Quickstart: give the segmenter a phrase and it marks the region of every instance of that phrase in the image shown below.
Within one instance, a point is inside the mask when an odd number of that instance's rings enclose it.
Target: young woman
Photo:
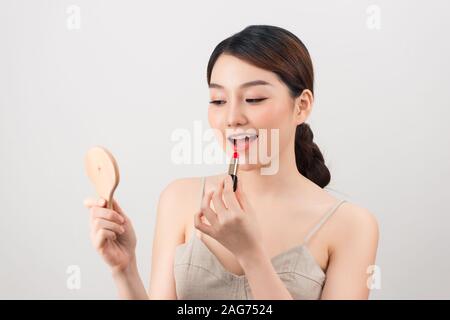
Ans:
[[[207,77],[210,93],[208,116],[210,126],[218,131],[226,143],[237,134],[253,130],[256,134],[246,141],[240,140],[237,146],[241,153],[249,154],[252,148],[278,146],[278,153],[270,156],[271,161],[277,160],[278,168],[274,174],[262,174],[262,168],[268,165],[260,160],[240,164],[238,189],[233,193],[231,177],[227,174],[198,178],[179,179],[169,184],[160,196],[154,240],[149,291],[147,293],[138,273],[135,254],[136,239],[130,220],[115,201],[113,210],[104,209],[104,200],[85,202],[91,213],[92,243],[110,267],[121,298],[142,299],[368,299],[371,267],[375,262],[378,240],[378,227],[376,219],[368,210],[332,196],[323,188],[330,182],[330,174],[319,149],[313,141],[313,134],[306,120],[311,112],[313,104],[313,66],[307,49],[295,35],[279,27],[258,25],[249,27],[219,43],[211,55],[207,69]],[[263,130],[278,129],[278,139],[274,142],[269,133],[264,141],[259,133]]]

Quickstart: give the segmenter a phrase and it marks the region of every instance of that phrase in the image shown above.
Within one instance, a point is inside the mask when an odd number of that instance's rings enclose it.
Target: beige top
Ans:
[[[176,247],[174,266],[174,272],[176,287],[177,299],[223,299],[238,300],[253,299],[248,281],[245,275],[237,275],[226,270],[217,258],[209,249],[203,241],[196,236],[195,231],[187,242]],[[306,245],[310,239],[345,200],[341,200],[332,207],[310,231],[305,238],[303,244],[296,246],[273,257],[271,261],[277,273],[294,299],[319,299],[322,291],[326,276],[308,249]],[[205,178],[203,177],[201,195],[203,197],[205,185]]]

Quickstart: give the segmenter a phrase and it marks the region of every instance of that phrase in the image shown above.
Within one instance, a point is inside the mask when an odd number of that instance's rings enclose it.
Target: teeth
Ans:
[[[257,138],[257,135],[255,134],[239,134],[241,135],[237,135],[228,137],[229,140],[239,140],[249,138],[247,139]]]

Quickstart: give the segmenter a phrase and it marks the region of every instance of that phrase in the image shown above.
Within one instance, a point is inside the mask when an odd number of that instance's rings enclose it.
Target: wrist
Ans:
[[[258,247],[239,257],[237,257],[239,263],[245,271],[247,271],[255,266],[261,265],[265,261],[269,260],[268,256],[264,248],[258,246]]]
[[[136,258],[137,257],[133,256],[127,266],[122,267],[124,266],[113,267],[111,271],[113,278],[117,280],[125,280],[130,279],[136,276],[138,273]]]

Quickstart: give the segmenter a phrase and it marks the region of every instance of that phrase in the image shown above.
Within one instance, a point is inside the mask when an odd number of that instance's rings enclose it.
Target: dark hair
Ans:
[[[313,93],[314,76],[312,62],[308,50],[299,38],[290,32],[280,27],[265,25],[251,25],[219,43],[212,53],[207,66],[207,81],[210,85],[212,69],[219,56],[224,53],[229,54],[245,61],[255,66],[275,73],[288,88],[292,97],[298,97],[307,88]],[[297,126],[295,136],[295,153],[297,169],[301,174],[322,188],[328,184],[331,178],[330,173],[324,162],[324,158],[317,145],[313,141],[313,133],[308,123],[303,123]]]

